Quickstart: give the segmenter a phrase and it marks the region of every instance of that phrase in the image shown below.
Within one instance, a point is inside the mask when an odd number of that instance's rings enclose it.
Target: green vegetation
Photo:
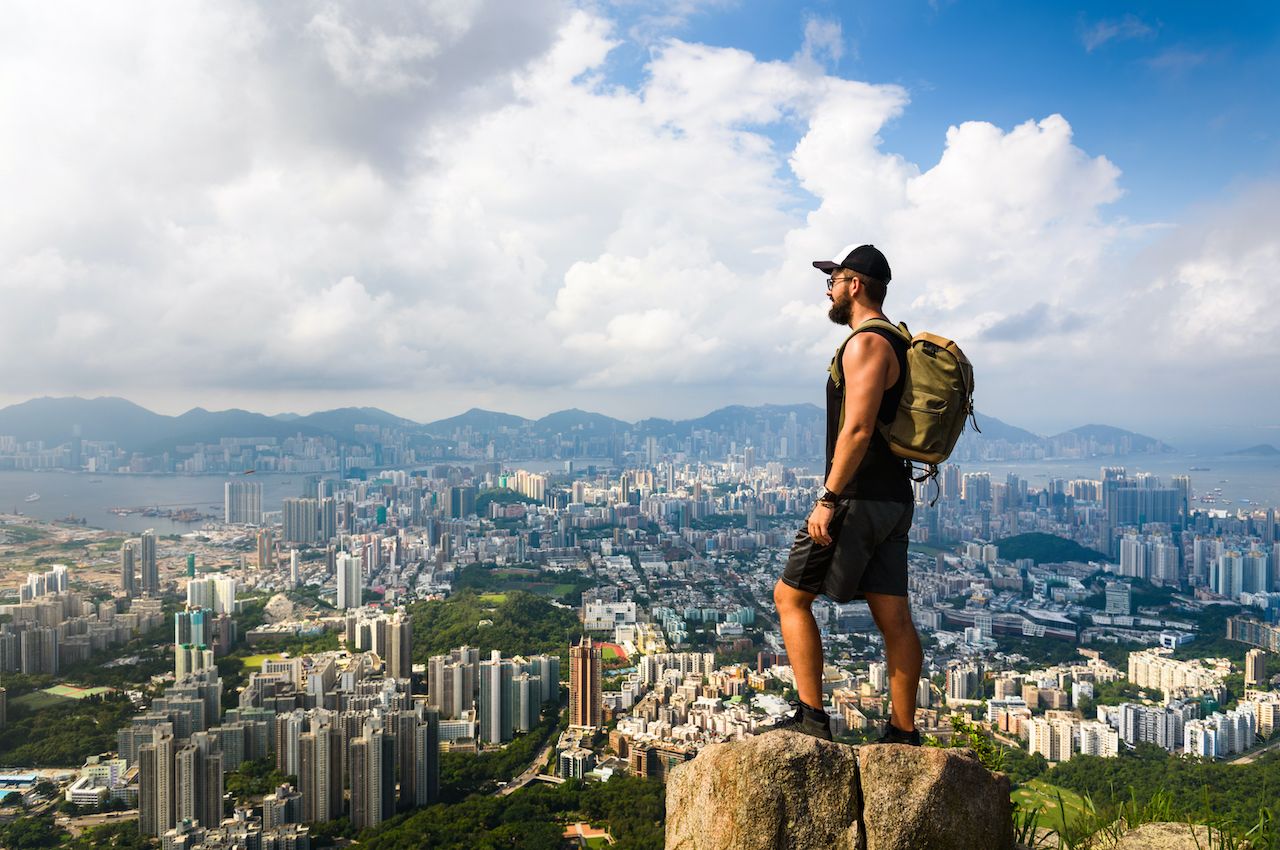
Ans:
[[[113,848],[113,850],[149,850],[152,846],[150,840],[139,834],[138,820],[132,820],[110,823],[88,829],[78,837],[67,842],[62,846],[71,850],[97,850],[101,848]]]
[[[287,783],[296,783],[296,777],[286,775],[277,770],[273,758],[267,757],[261,759],[243,762],[237,769],[225,775],[225,791],[243,803],[251,797],[260,797],[273,791],[277,786]]]
[[[1096,705],[1118,705],[1125,702],[1146,702],[1163,703],[1163,692],[1155,688],[1140,688],[1125,680],[1094,684],[1094,698],[1082,698],[1077,707],[1084,716],[1091,717],[1095,715]]]
[[[580,624],[574,611],[557,608],[545,599],[523,591],[511,591],[502,603],[486,603],[478,593],[469,590],[456,594],[448,599],[415,603],[407,607],[413,618],[413,660],[424,664],[433,655],[442,654],[462,645],[476,646],[483,653],[496,649],[505,655],[554,654],[567,658],[568,648],[581,634]]]
[[[24,525],[10,524],[5,524],[0,527],[0,538],[5,542],[16,544],[28,544],[36,542],[44,538],[44,533],[37,528]]]
[[[8,850],[36,850],[58,846],[67,835],[65,831],[54,823],[52,813],[35,817],[20,817],[8,824],[0,825],[0,846]]]
[[[428,846],[436,850],[496,850],[513,847],[522,850],[562,850],[564,826],[577,821],[606,825],[616,840],[612,850],[661,850],[664,843],[665,787],[661,782],[631,777],[616,777],[605,783],[588,783],[572,780],[556,787],[539,783],[504,797],[473,797],[454,805],[436,805],[398,818],[360,836],[360,845],[368,850],[403,850]]]
[[[1018,785],[1010,796],[1016,807],[1035,812],[1037,825],[1042,828],[1062,831],[1064,819],[1068,830],[1086,813],[1088,805],[1083,797],[1070,791],[1059,788],[1041,780],[1032,780]]]
[[[521,734],[500,750],[477,754],[457,752],[442,753],[440,778],[443,801],[456,802],[476,793],[491,793],[499,783],[511,780],[527,769],[550,736],[556,733],[559,726],[560,714],[558,706],[549,703],[544,706],[540,723],[527,733]]]
[[[114,749],[116,745],[116,731],[127,723],[134,710],[130,700],[119,693],[76,700],[60,698],[58,704],[32,709],[18,701],[11,705],[9,723],[0,733],[0,764],[19,766],[54,767],[79,767],[87,756]]]
[[[1145,807],[1159,793],[1166,794],[1170,820],[1187,820],[1218,825],[1241,834],[1257,825],[1260,811],[1273,806],[1280,790],[1280,753],[1269,753],[1248,764],[1225,764],[1175,757],[1153,745],[1140,745],[1135,751],[1116,758],[1080,756],[1054,767],[1043,776],[1046,781],[1078,793],[1090,795],[1099,810],[1108,811],[1125,804]]]
[[[454,591],[471,590],[483,593],[504,593],[517,590],[553,598],[563,603],[576,606],[580,603],[581,594],[594,585],[590,578],[579,573],[552,572],[534,567],[499,567],[490,563],[468,564],[459,573],[454,582]]]
[[[1107,556],[1099,552],[1084,547],[1069,539],[1038,532],[1034,532],[1013,536],[997,541],[1001,558],[1012,560],[1030,558],[1037,564],[1048,563],[1104,561],[1108,560]]]
[[[1027,657],[1032,664],[1049,666],[1071,662],[1083,662],[1083,658],[1078,652],[1076,644],[1054,638],[1020,636],[1022,635],[996,635],[995,640],[999,651],[1008,654],[1018,654]]]

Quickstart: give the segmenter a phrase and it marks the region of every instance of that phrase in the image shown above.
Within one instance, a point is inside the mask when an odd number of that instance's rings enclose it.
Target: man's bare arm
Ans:
[[[890,374],[896,363],[892,347],[886,339],[875,333],[862,333],[854,336],[845,349],[842,360],[844,383],[844,420],[836,441],[831,469],[825,483],[828,490],[839,493],[849,484],[865,455],[876,426],[876,418],[885,390],[891,385]]]

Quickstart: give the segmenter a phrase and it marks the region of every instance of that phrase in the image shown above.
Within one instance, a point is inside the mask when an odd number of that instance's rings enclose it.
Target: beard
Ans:
[[[852,298],[848,299],[834,301],[828,312],[829,319],[834,323],[840,325],[848,325],[852,319],[853,305]]]

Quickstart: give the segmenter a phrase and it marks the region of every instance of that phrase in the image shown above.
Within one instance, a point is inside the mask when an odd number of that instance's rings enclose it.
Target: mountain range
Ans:
[[[814,404],[742,406],[732,405],[689,420],[644,419],[634,423],[579,409],[562,410],[537,419],[475,408],[455,416],[422,424],[372,407],[349,407],[306,414],[284,413],[271,416],[238,409],[210,411],[198,407],[177,416],[159,415],[123,398],[42,397],[0,409],[0,435],[12,436],[21,442],[42,440],[47,447],[67,443],[77,431],[82,439],[115,443],[128,451],[156,452],[198,442],[213,443],[224,437],[254,437],[327,436],[354,442],[360,429],[398,428],[445,439],[466,428],[474,432],[529,431],[538,436],[580,433],[608,434],[630,431],[642,437],[671,435],[681,439],[698,430],[746,435],[767,427],[772,433],[780,433],[793,415],[801,424],[820,430],[825,412]],[[1160,440],[1107,425],[1086,425],[1048,438],[980,413],[975,416],[981,433],[967,432],[964,439],[999,440],[1015,444],[1043,444],[1066,440],[1110,442],[1126,441],[1135,452],[1169,450]]]

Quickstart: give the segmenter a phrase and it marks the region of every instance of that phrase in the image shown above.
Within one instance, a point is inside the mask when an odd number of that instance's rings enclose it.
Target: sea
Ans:
[[[224,515],[224,482],[231,480],[252,480],[263,484],[263,511],[280,511],[284,498],[304,495],[307,476],[298,474],[255,474],[247,479],[241,477],[71,473],[64,471],[0,471],[0,513],[19,513],[43,520],[59,520],[71,517],[83,519],[88,527],[130,533],[153,529],[159,534],[181,534],[198,529],[205,521],[181,522],[161,517],[147,517],[138,513],[118,515],[112,511],[117,508],[129,509],[157,507],[163,510],[190,508],[221,521]],[[25,501],[32,494],[39,495],[39,500]]]
[[[75,473],[60,471],[0,471],[0,513],[19,513],[45,520],[57,520],[72,516],[83,519],[89,527],[131,533],[152,529],[161,534],[178,534],[197,529],[202,523],[186,523],[160,517],[113,513],[112,508],[190,508],[221,519],[226,476],[189,476]],[[1191,476],[1194,506],[1203,509],[1248,510],[1280,506],[1280,457],[1213,456],[1174,453],[1064,460],[993,462],[968,462],[960,464],[962,472],[988,472],[999,482],[1010,472],[1020,475],[1033,488],[1044,487],[1050,479],[1098,479],[1104,466],[1124,466],[1130,475],[1140,472],[1152,473],[1168,483],[1175,474]],[[258,473],[251,478],[263,485],[263,511],[280,511],[283,498],[303,496],[307,475]],[[535,471],[563,468],[563,461],[542,465],[512,461],[510,466]],[[30,494],[39,494],[39,500],[25,501]]]

